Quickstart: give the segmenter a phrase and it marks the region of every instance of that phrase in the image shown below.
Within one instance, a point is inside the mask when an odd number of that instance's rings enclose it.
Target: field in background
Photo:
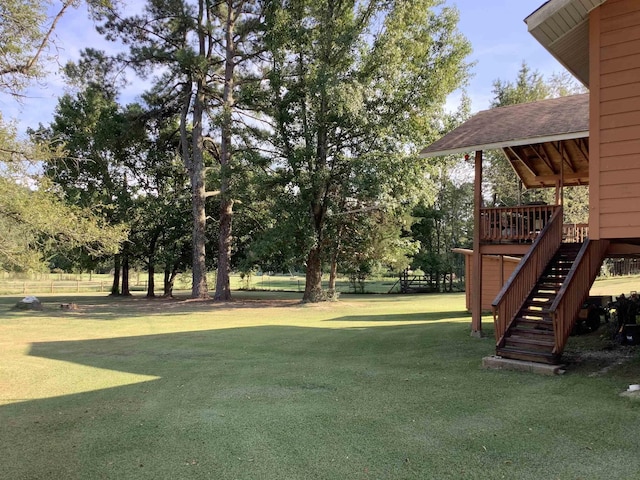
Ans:
[[[108,274],[37,274],[21,277],[0,272],[0,295],[20,294],[25,295],[92,292],[97,293],[110,293],[113,276]],[[231,290],[249,290],[303,292],[305,284],[305,275],[268,275],[268,274],[244,276],[234,273],[231,277]],[[388,293],[398,278],[371,278],[365,282],[365,293]],[[134,273],[130,276],[130,289],[134,292],[147,290],[147,273]],[[191,280],[190,273],[179,275],[175,282],[174,291],[191,290]],[[348,279],[343,277],[338,279],[336,286],[339,293],[350,293],[354,291]],[[163,277],[160,273],[155,278],[155,285],[156,295],[161,295],[163,287]],[[208,274],[208,283],[211,289],[215,287],[215,274]],[[328,277],[323,281],[328,282]]]
[[[107,274],[37,274],[26,276],[20,276],[0,272],[0,295],[31,295],[85,293],[109,293],[113,276]],[[304,292],[305,275],[268,275],[268,274],[245,276],[234,274],[231,278],[231,290]],[[628,294],[633,291],[640,291],[640,275],[630,275],[628,276],[602,277],[597,280],[591,290],[591,295],[609,295],[616,296],[622,293]],[[399,288],[396,284],[397,277],[379,277],[370,279],[365,282],[365,293],[397,293]],[[135,292],[147,292],[147,275],[142,273],[132,273],[130,280],[131,290]],[[175,292],[191,290],[191,280],[189,272],[178,276],[174,288]],[[338,279],[337,290],[341,293],[353,293],[353,288],[348,279],[343,277]],[[163,276],[159,274],[155,276],[156,295],[162,295]],[[215,274],[209,274],[208,281],[211,289],[215,286]],[[325,285],[329,278],[324,278]]]

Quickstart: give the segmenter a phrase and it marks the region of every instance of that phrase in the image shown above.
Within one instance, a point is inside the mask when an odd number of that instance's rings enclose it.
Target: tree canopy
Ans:
[[[14,127],[0,116],[0,166],[2,173],[0,180],[0,222],[2,226],[2,247],[0,253],[0,266],[5,269],[16,270],[45,269],[47,257],[54,254],[57,249],[72,248],[82,248],[94,255],[114,251],[124,236],[124,228],[107,228],[102,221],[89,210],[70,206],[63,201],[49,182],[40,175],[39,167],[41,160],[58,158],[65,147],[58,145],[43,146],[25,139],[19,139]],[[73,2],[63,1],[52,18],[47,16],[48,2],[9,0],[0,5],[0,44],[0,92],[18,97],[28,84],[42,75],[44,58],[57,22]]]

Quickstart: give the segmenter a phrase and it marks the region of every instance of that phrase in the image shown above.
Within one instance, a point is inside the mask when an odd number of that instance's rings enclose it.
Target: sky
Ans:
[[[475,63],[471,70],[472,76],[466,90],[471,99],[473,112],[488,108],[492,97],[493,83],[496,79],[514,81],[523,61],[546,78],[552,74],[562,72],[563,68],[528,32],[524,19],[538,8],[546,0],[446,0],[446,4],[457,7],[460,14],[459,29],[471,43],[473,51],[468,60]],[[49,75],[46,80],[33,85],[26,93],[26,98],[20,103],[9,97],[0,95],[0,111],[5,120],[14,119],[19,133],[24,133],[28,127],[37,127],[39,123],[47,124],[52,120],[58,97],[64,92],[64,84],[58,68],[69,60],[77,60],[82,49],[89,46],[109,51],[117,50],[118,46],[101,38],[97,33],[85,10],[81,9],[67,13],[59,25],[55,36],[57,62],[48,66]],[[147,85],[143,80],[136,80],[131,83],[123,97],[123,101],[134,101]],[[454,111],[459,102],[462,92],[456,92],[449,97],[447,108]],[[128,2],[137,7],[142,3],[138,1]]]

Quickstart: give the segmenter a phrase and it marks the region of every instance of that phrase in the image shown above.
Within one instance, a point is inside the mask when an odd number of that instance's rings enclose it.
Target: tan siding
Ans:
[[[593,166],[598,169],[592,173],[598,175],[598,187],[594,192],[598,195],[592,198],[591,212],[597,215],[598,234],[596,238],[627,238],[640,237],[640,15],[640,0],[610,0],[593,12],[591,19],[597,21],[597,28],[591,28],[590,48],[597,50],[593,58],[598,62],[591,68],[591,78],[598,79],[591,85],[592,101],[598,105],[593,111],[597,116],[591,124],[592,134],[596,128],[597,142],[592,150],[597,150],[597,162]]]
[[[471,284],[472,274],[471,270],[472,262],[472,256],[468,255],[465,255],[465,285],[466,307],[467,311],[471,312],[471,297],[472,293]]]
[[[640,158],[636,155],[628,155],[624,156],[618,156],[606,159],[607,161],[606,171],[609,172],[619,170],[628,170],[638,168],[640,168]]]
[[[626,198],[632,198],[636,196],[639,190],[637,185],[631,184],[625,185],[604,185],[600,187],[600,193],[599,200],[601,201],[607,199],[620,199],[623,201],[627,201]]]
[[[500,280],[500,258],[493,256],[483,256],[483,279],[482,306],[483,310],[491,310],[493,301],[502,288],[503,284]],[[503,262],[503,272],[502,277],[505,283],[517,266],[518,262],[505,258]]]
[[[601,129],[601,143],[608,143],[617,142],[632,141],[640,138],[640,125],[632,125],[628,126],[620,127],[613,129]]]
[[[620,16],[616,16],[604,19],[601,21],[601,25],[602,31],[607,32],[611,31],[635,26],[636,25],[640,25],[640,10]]]
[[[640,154],[640,139],[637,140],[623,141],[612,143],[601,143],[600,152],[602,159],[602,170],[600,171],[606,170],[606,162],[603,157],[613,157],[623,155]]]
[[[640,67],[636,68],[631,68],[622,72],[617,72],[610,74],[603,75],[600,77],[601,85],[604,88],[628,84],[635,84],[640,76]]]
[[[610,213],[606,215],[603,215],[600,221],[601,223],[601,229],[607,228],[630,227],[640,227],[640,215],[636,214],[622,213]]]
[[[483,255],[482,290],[481,300],[483,310],[488,311],[492,309],[492,303],[504,284],[500,282],[500,257],[492,255]],[[473,256],[470,254],[465,254],[465,264],[466,286],[465,293],[467,310],[471,311],[472,307],[471,298],[472,286],[472,262]],[[519,261],[511,257],[504,257],[502,262],[503,270],[502,278],[505,283],[517,266]]]
[[[637,111],[640,107],[640,96],[635,97],[631,97],[626,99],[622,99],[605,102],[600,102],[600,111],[601,115],[609,115],[622,113],[626,112]]]
[[[602,8],[601,17],[603,20],[610,19],[616,16],[624,16],[628,15],[631,11],[636,10],[632,7],[637,3],[637,0],[609,0],[607,3],[606,8]]]
[[[616,128],[635,125],[640,125],[640,110],[635,111],[620,113],[609,115],[602,116],[600,119],[600,125],[603,130],[612,128]]]
[[[639,95],[638,89],[638,85],[634,83],[630,83],[632,84],[627,84],[605,88],[601,88],[601,101],[605,102],[610,101],[616,100],[625,99]]]
[[[640,226],[629,227],[619,226],[621,227],[606,228],[602,228],[601,231],[602,238],[612,239],[635,238],[640,238]]]
[[[634,27],[629,27],[610,31],[602,34],[601,38],[602,46],[604,47],[616,44],[621,44],[629,41],[630,39],[637,38],[640,31],[640,26],[632,26]]]
[[[601,56],[602,60],[609,60],[614,59],[628,55],[640,53],[640,39],[634,39],[621,44],[615,44],[601,49]]]
[[[602,60],[600,65],[602,74],[606,74],[624,71],[634,67],[640,66],[640,53],[632,53],[625,55],[621,55],[615,58],[608,60]],[[640,28],[637,33],[640,35]],[[624,45],[619,46],[624,48]]]
[[[603,171],[601,175],[601,188],[610,185],[615,186],[617,185],[622,186],[627,184],[638,185],[640,182],[640,169],[633,169],[631,170],[611,170]],[[640,210],[640,205],[638,205],[638,209]]]
[[[607,215],[611,213],[638,213],[640,202],[640,192],[636,192],[636,195],[622,200],[618,198],[612,199],[602,199],[600,202],[600,210],[603,215]]]
[[[600,100],[601,76],[599,70],[601,44],[601,23],[602,7],[592,10],[589,16],[589,74],[590,92],[589,115],[590,144],[589,155],[589,236],[596,240],[600,238],[600,217],[599,202],[601,194],[600,187]]]
[[[494,257],[489,257],[485,256],[483,259],[482,286],[482,310],[490,310],[492,302],[499,291],[501,287],[499,280],[500,271],[498,259]]]

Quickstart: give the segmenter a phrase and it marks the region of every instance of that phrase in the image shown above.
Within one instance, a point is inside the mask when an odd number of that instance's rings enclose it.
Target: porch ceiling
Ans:
[[[587,185],[589,180],[588,166],[589,150],[589,94],[584,94],[498,108],[479,112],[467,121],[420,152],[422,157],[431,157],[472,152],[479,150],[501,149],[519,177],[527,188],[554,187],[562,174],[565,186]]]

